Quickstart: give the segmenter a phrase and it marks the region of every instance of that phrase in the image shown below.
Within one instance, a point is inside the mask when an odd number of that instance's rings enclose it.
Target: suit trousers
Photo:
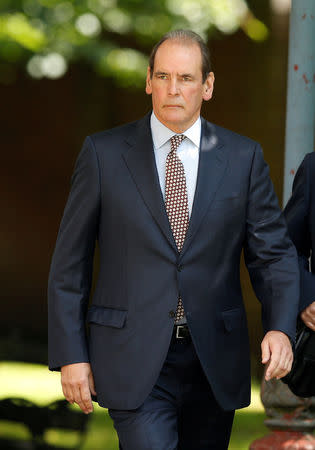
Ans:
[[[109,414],[112,419],[120,441],[120,449],[126,450],[226,450],[228,447],[234,415],[234,411],[225,411],[221,409],[214,396],[202,368],[190,337],[178,339],[173,334],[168,353],[157,381],[149,395],[141,406],[133,410],[117,410],[109,409]]]

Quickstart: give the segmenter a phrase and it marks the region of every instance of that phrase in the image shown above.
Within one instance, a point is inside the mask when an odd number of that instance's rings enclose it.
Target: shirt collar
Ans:
[[[154,113],[152,111],[150,122],[154,147],[157,149],[163,146],[170,138],[176,134],[176,133],[168,128],[158,120]],[[199,116],[192,126],[183,133],[198,149],[200,145],[201,129],[201,120]]]

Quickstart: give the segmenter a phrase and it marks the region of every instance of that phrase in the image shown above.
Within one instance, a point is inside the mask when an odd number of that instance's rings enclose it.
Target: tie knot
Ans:
[[[181,143],[186,137],[186,136],[182,134],[180,135],[174,135],[171,139],[171,149],[172,151],[176,151],[178,147],[179,147]]]

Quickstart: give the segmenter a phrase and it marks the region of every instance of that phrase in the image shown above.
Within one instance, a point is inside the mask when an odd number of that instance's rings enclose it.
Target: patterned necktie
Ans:
[[[166,209],[173,234],[178,251],[181,251],[185,238],[189,223],[189,217],[188,200],[184,167],[176,152],[181,143],[185,138],[187,136],[181,135],[174,135],[171,139],[171,150],[168,155],[166,161],[165,195],[165,203]],[[183,318],[185,314],[181,298],[179,298],[175,318],[175,323]]]

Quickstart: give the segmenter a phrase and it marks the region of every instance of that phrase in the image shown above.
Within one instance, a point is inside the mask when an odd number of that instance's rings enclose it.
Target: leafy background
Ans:
[[[165,32],[175,28],[191,28],[207,39],[216,31],[226,34],[232,34],[240,28],[253,40],[261,41],[267,38],[268,30],[264,23],[256,18],[244,0],[76,0],[2,0],[0,18],[0,57],[7,68],[20,64],[24,65],[29,75],[37,79],[44,77],[55,79],[63,76],[71,63],[82,62],[92,67],[95,72],[105,77],[111,77],[122,86],[141,87],[147,63],[147,54],[152,46]],[[2,67],[2,80],[5,81],[5,74]]]

